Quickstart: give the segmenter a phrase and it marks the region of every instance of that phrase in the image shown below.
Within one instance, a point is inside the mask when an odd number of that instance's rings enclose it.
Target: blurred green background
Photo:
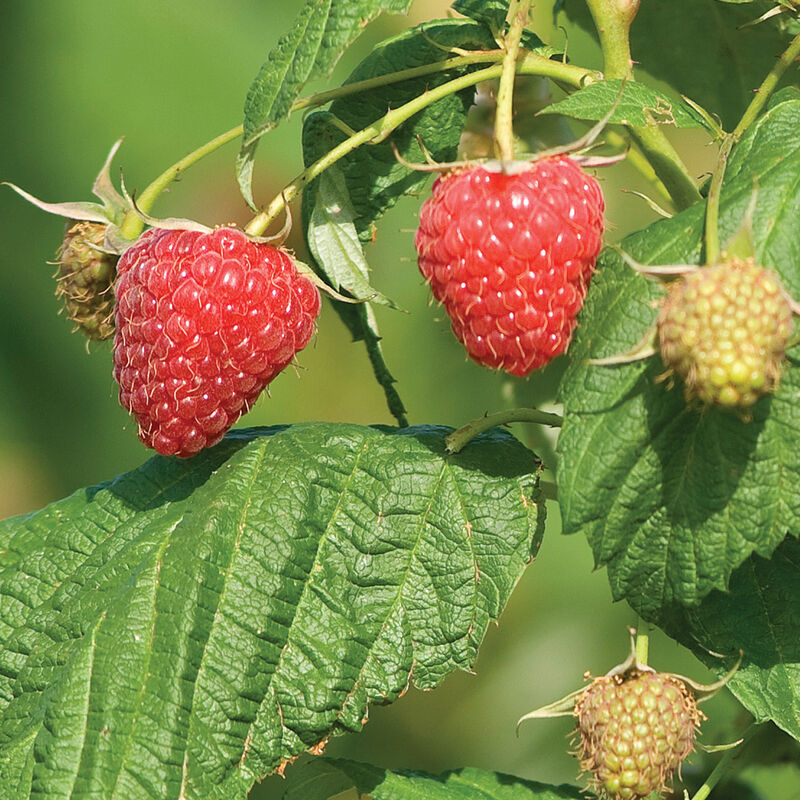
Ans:
[[[158,0],[124,3],[113,0],[38,0],[5,4],[0,44],[2,118],[0,175],[47,201],[88,200],[93,179],[114,140],[126,137],[116,161],[130,189],[142,190],[152,178],[187,152],[239,122],[247,87],[270,49],[289,25],[300,4],[275,0]],[[522,713],[553,700],[580,685],[584,669],[599,675],[626,656],[627,626],[637,621],[628,606],[612,603],[604,572],[593,572],[590,551],[581,537],[561,537],[557,506],[550,503],[548,533],[539,557],[524,576],[497,628],[489,632],[473,675],[453,675],[432,694],[412,690],[394,706],[373,708],[364,733],[334,740],[326,752],[384,765],[438,771],[467,764],[547,781],[574,781],[577,766],[567,751],[570,720],[530,722],[516,739],[513,724]],[[27,512],[78,489],[135,467],[150,456],[135,435],[135,424],[117,404],[109,344],[88,346],[58,312],[51,266],[64,226],[4,188],[0,192],[2,287],[0,291],[0,517]],[[555,364],[525,382],[494,374],[469,362],[452,336],[442,310],[428,305],[428,293],[414,264],[413,233],[420,199],[408,198],[387,215],[368,254],[375,285],[408,311],[407,315],[378,308],[386,357],[413,423],[461,424],[488,411],[529,403],[551,408],[562,365]],[[317,337],[299,358],[300,370],[288,369],[240,425],[265,425],[307,420],[335,420],[362,423],[392,423],[361,346],[352,343],[333,310],[324,308]],[[156,215],[190,217],[208,223],[246,222],[249,216],[233,179],[234,143],[188,171],[155,208]],[[299,116],[280,126],[260,144],[255,196],[266,202],[302,168]],[[621,188],[646,189],[629,166],[621,165],[603,172],[611,241],[655,219],[644,203]],[[448,1],[417,0],[409,18],[387,17],[372,25],[336,69],[342,80],[376,41],[413,23],[447,15]],[[651,657],[658,667],[704,679],[709,675],[694,658],[660,635],[653,635]],[[733,736],[737,705],[725,692],[708,705],[707,742],[727,741]],[[798,772],[786,766],[774,777],[756,769],[749,774],[769,789],[769,800],[800,799]],[[695,132],[673,137],[697,177],[711,168],[715,154]],[[584,32],[569,29],[570,58],[579,63],[600,67],[599,53]],[[563,43],[565,32],[553,27],[549,1],[537,3],[537,31],[547,40]],[[548,459],[554,442],[549,433],[517,427],[516,433]],[[280,797],[283,781],[273,777],[254,790],[253,798]],[[302,250],[298,229],[288,244]]]

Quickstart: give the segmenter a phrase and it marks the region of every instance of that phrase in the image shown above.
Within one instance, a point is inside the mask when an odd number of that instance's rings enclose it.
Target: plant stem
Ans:
[[[707,199],[704,236],[705,240],[705,260],[707,264],[713,264],[717,262],[720,253],[719,234],[719,208],[722,184],[729,156],[736,139],[732,134],[726,134],[722,140],[713,176],[710,185]]]
[[[649,651],[649,633],[645,632],[642,632],[643,622],[640,618],[637,627],[636,643],[635,647],[636,663],[639,665],[646,666],[648,661]]]
[[[755,120],[763,108],[782,77],[789,67],[800,55],[800,33],[792,41],[787,49],[780,57],[757,90],[754,97],[731,135],[739,139],[744,132]]]
[[[502,50],[491,50],[489,51],[476,51],[467,55],[459,55],[448,59],[398,71],[351,83],[304,98],[300,98],[292,105],[290,113],[300,110],[324,105],[336,99],[394,83],[456,68],[481,63],[494,63],[502,60],[504,54]]]
[[[504,39],[505,50],[498,92],[494,129],[495,155],[504,163],[514,161],[513,108],[513,94],[521,36],[529,16],[531,0],[511,0],[508,15],[509,29]]]
[[[552,427],[561,427],[564,419],[559,415],[542,411],[532,408],[517,408],[486,415],[471,422],[448,435],[446,439],[446,448],[449,453],[458,453],[475,437],[495,427],[514,422],[525,422],[548,425]]]
[[[732,132],[724,136],[721,144],[716,166],[709,189],[705,222],[705,238],[706,264],[713,264],[718,260],[720,251],[718,225],[721,190],[729,156],[734,146],[740,139],[744,133],[755,121],[782,77],[789,67],[800,55],[800,34],[792,41],[765,78],[741,118]]]
[[[304,186],[339,160],[360,146],[367,143],[378,143],[385,140],[395,128],[426,107],[448,95],[481,82],[499,77],[502,72],[502,65],[494,65],[459,77],[427,91],[405,104],[391,111],[370,125],[346,139],[304,170],[269,203],[266,208],[252,219],[244,230],[251,235],[262,235],[269,225]],[[597,80],[598,72],[551,60],[528,52],[518,65],[519,74],[538,74],[578,87]]]
[[[726,773],[732,761],[737,758],[740,757],[749,738],[755,733],[757,726],[754,722],[742,735],[742,742],[738,747],[727,750],[698,791],[692,796],[691,800],[706,800],[712,791]]]
[[[335,99],[393,83],[472,64],[498,62],[505,56],[502,50],[494,51],[477,51],[473,54],[456,56],[445,60],[402,70],[344,85],[335,89],[322,92],[296,100],[291,107],[290,113],[327,104]],[[140,211],[148,213],[161,193],[186,169],[228,142],[242,135],[244,126],[240,125],[216,137],[185,156],[162,173],[142,192],[137,201],[137,205]],[[135,239],[141,232],[144,225],[141,219],[132,211],[126,217],[121,226],[122,233],[129,239]]]
[[[223,145],[236,138],[242,134],[242,126],[240,125],[216,137],[185,156],[162,173],[142,192],[137,201],[137,205],[140,211],[148,214],[159,195],[186,169]],[[120,228],[122,234],[130,239],[134,239],[141,233],[144,223],[134,212],[128,212]]]
[[[629,39],[629,29],[638,10],[639,0],[586,0],[597,29],[604,60],[606,78],[629,78],[633,76]]]
[[[604,71],[606,79],[633,79],[633,70],[629,40],[629,30],[639,6],[639,0],[586,0],[597,29],[604,58]],[[645,126],[629,126],[630,133],[671,195],[676,208],[683,209],[700,200],[700,194],[686,166],[659,126],[655,122]]]

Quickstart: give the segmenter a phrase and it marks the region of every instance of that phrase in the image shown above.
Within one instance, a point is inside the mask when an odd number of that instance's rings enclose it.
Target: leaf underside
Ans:
[[[376,380],[383,389],[389,411],[401,426],[407,425],[406,409],[394,385],[395,380],[384,360],[377,323],[370,302],[395,307],[393,303],[369,285],[369,271],[363,247],[355,226],[352,204],[343,175],[337,166],[333,165],[317,179],[309,190],[313,204],[306,229],[308,248],[313,255],[316,272],[338,291],[345,291],[362,302],[358,304],[336,303],[336,307],[355,340],[364,340]]]
[[[371,702],[391,703],[413,682],[423,689],[437,685],[452,669],[470,669],[489,621],[496,619],[542,536],[543,504],[536,504],[539,461],[507,433],[482,437],[457,457],[444,455],[445,428],[392,429],[321,423],[234,432],[217,446],[188,461],[158,457],[107,484],[79,492],[36,513],[0,522],[0,794],[6,800],[76,796],[165,799],[244,796],[254,782],[311,748],[321,749],[331,735],[362,728]]]

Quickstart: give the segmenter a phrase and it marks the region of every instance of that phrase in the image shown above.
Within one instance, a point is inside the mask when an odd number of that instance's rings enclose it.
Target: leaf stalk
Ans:
[[[547,425],[553,427],[562,427],[563,419],[560,415],[543,411],[533,408],[518,408],[485,415],[463,426],[447,436],[445,442],[447,451],[452,454],[458,453],[471,441],[479,435],[495,427],[515,422],[524,422]]]
[[[494,131],[495,154],[504,164],[514,160],[513,108],[513,94],[522,33],[528,20],[532,0],[511,0],[508,15],[509,29],[504,38],[505,52],[503,59],[496,108]]]

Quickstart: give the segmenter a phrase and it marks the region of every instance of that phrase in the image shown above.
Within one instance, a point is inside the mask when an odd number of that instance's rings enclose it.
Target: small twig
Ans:
[[[522,32],[528,20],[531,0],[511,0],[508,15],[509,29],[504,38],[505,52],[498,91],[494,128],[495,156],[505,163],[514,161],[513,108],[513,93]]]
[[[471,422],[448,435],[446,439],[446,449],[448,453],[454,454],[459,452],[475,437],[495,427],[515,422],[526,422],[547,425],[553,427],[561,427],[563,420],[562,416],[552,413],[544,412],[534,408],[519,408],[486,415]]]

